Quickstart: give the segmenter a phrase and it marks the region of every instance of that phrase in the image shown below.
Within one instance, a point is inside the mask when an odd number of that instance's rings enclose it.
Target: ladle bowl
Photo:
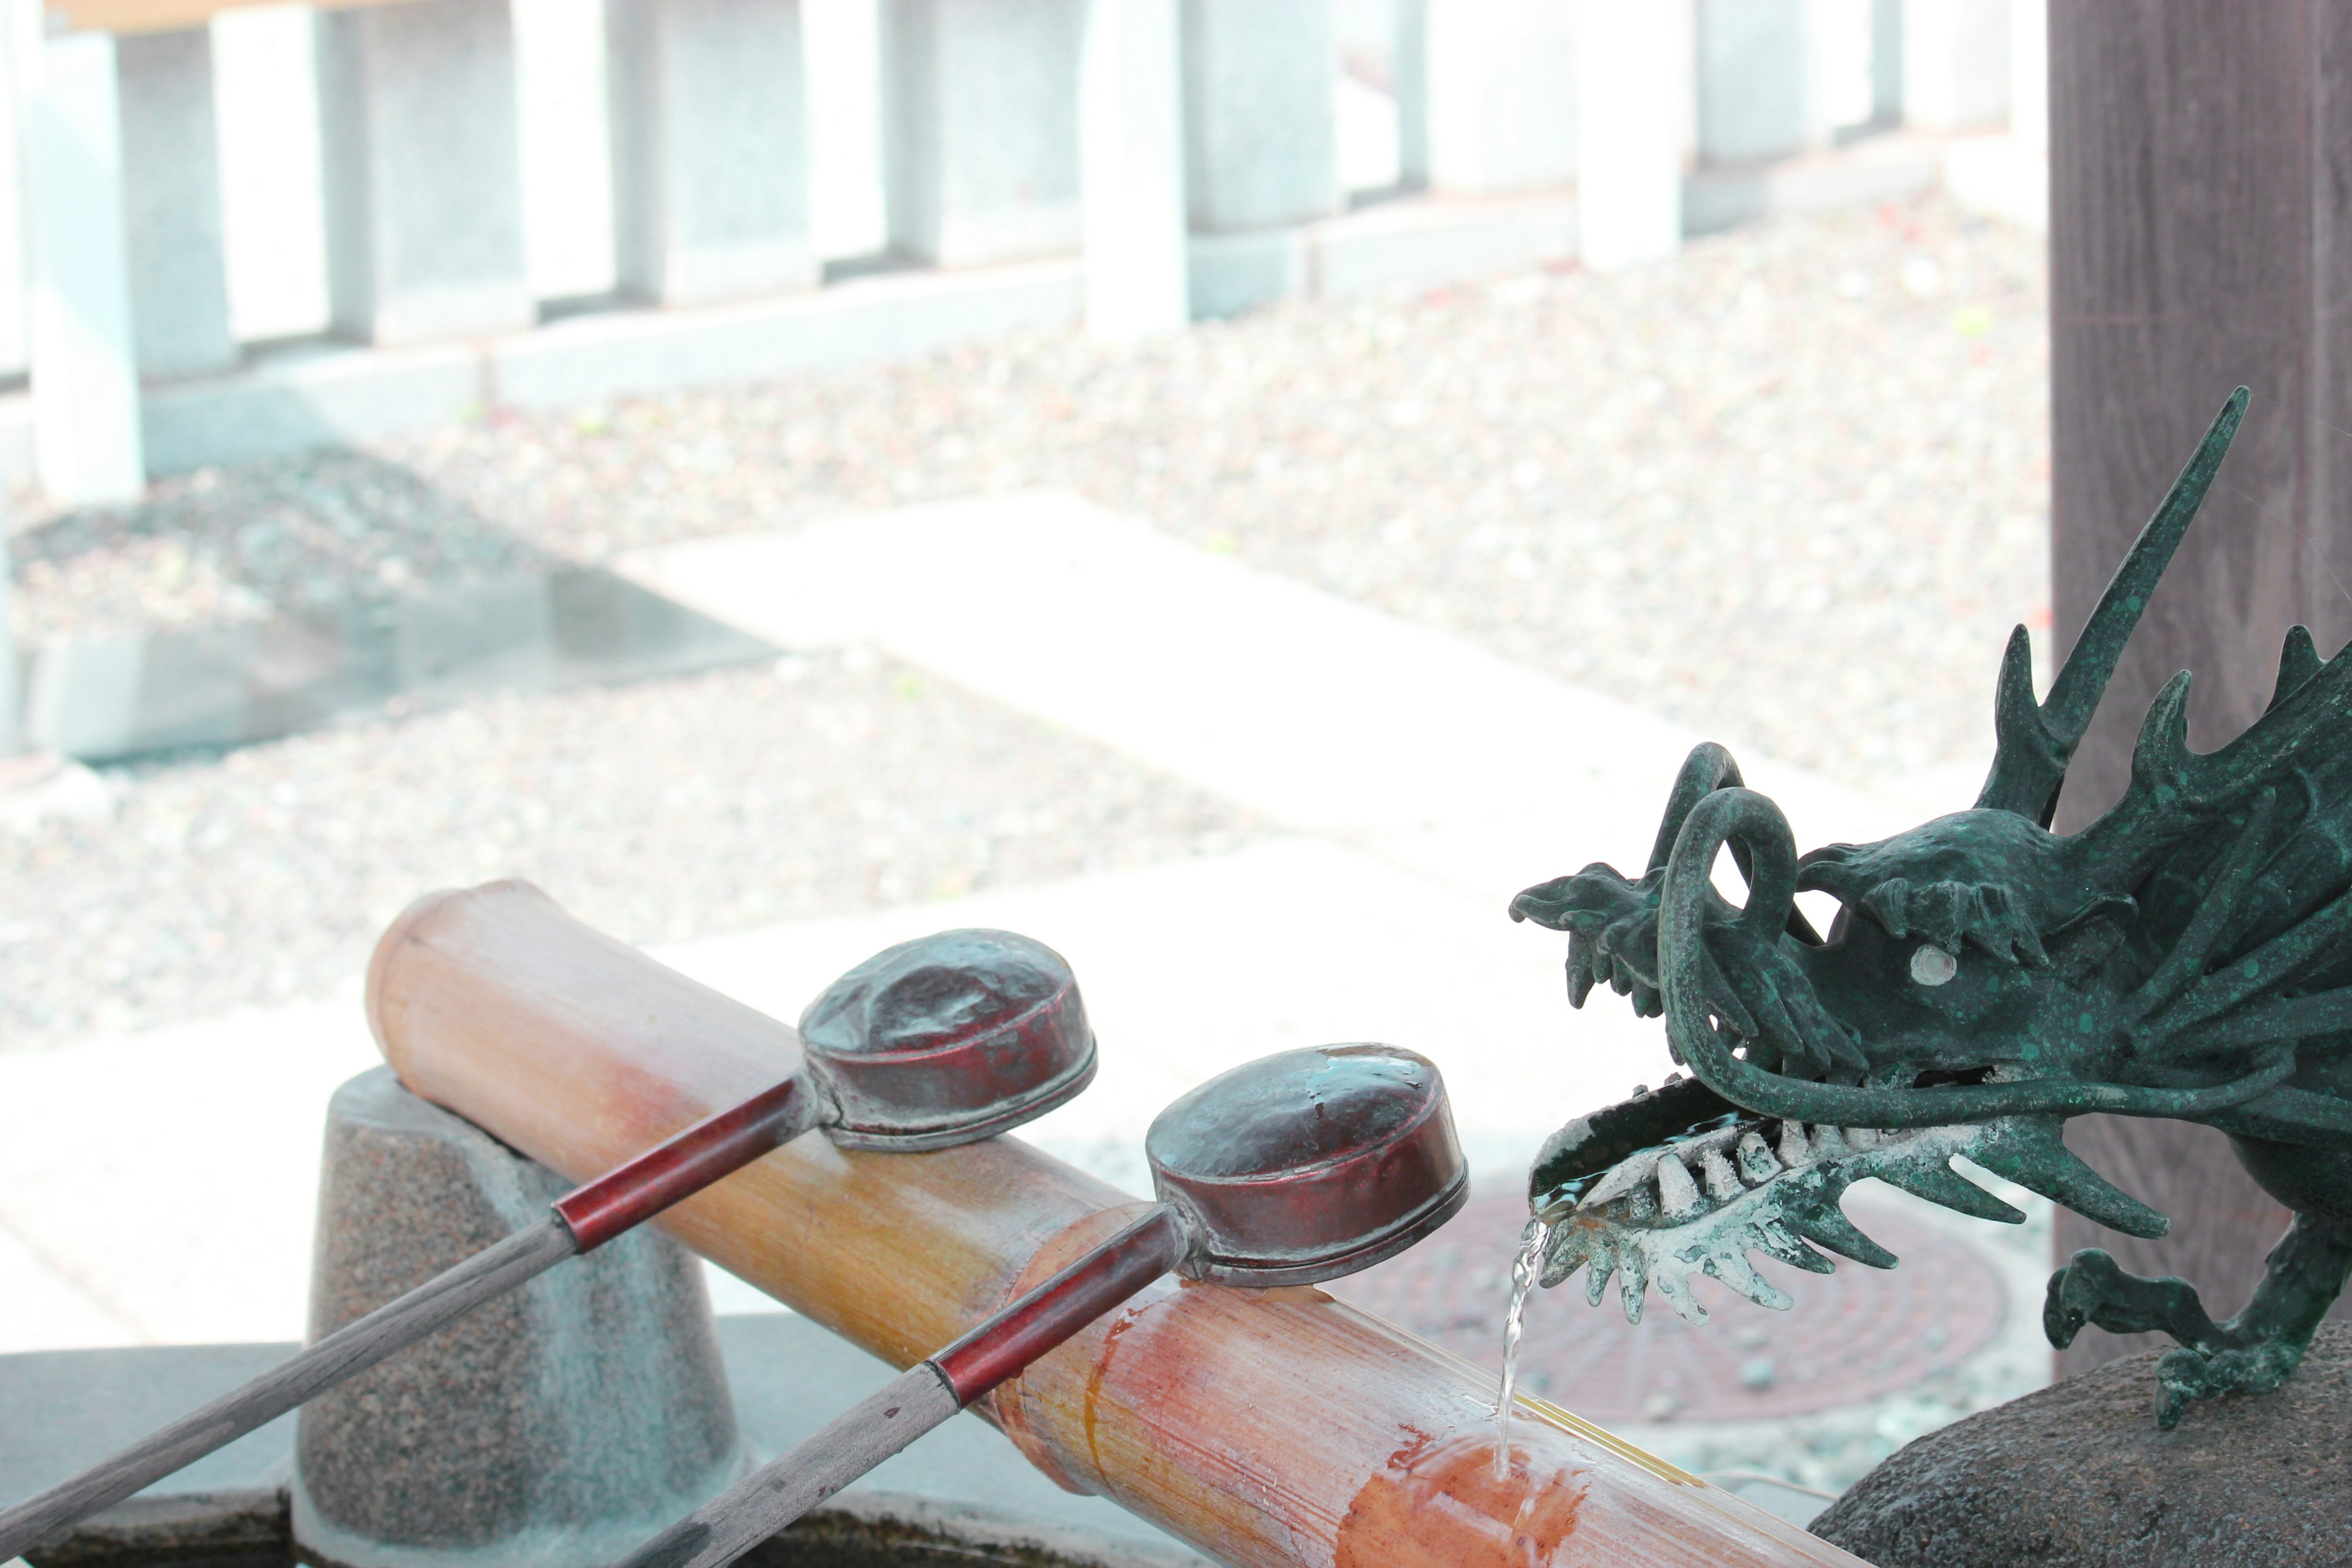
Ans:
[[[1073,973],[1060,955],[1041,942],[1009,931],[971,929],[937,933],[887,948],[837,979],[805,1009],[798,1025],[804,1050],[824,1074],[838,1110],[827,1135],[843,1147],[920,1152],[968,1142],[1020,1125],[1084,1090],[1096,1071],[1096,1044]]]
[[[1259,1287],[1318,1283],[1360,1270],[1404,1250],[1454,1216],[1468,1196],[1468,1174],[1437,1068],[1418,1053],[1388,1045],[1357,1044],[1299,1048],[1252,1061],[1201,1084],[1160,1112],[1147,1134],[1146,1153],[1158,1197],[1185,1215],[1194,1245],[1177,1272],[1217,1283]]]

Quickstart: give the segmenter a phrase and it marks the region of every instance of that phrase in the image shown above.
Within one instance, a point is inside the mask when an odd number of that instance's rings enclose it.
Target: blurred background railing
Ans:
[[[1943,182],[1966,202],[2032,220],[2044,199],[2042,0],[421,0],[334,8],[181,0],[13,0],[11,112],[0,124],[0,480],[76,503],[131,498],[148,477],[307,447],[379,437],[501,406],[544,406],[900,356],[971,336],[1079,320],[1114,336],[1169,328],[1289,295],[1341,296],[1550,263],[1619,266],[1670,254],[1683,237],[1775,211],[1883,200]]]

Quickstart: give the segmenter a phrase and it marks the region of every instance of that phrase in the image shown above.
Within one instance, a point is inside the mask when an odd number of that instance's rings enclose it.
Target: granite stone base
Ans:
[[[2352,1563],[2352,1325],[2323,1324],[2298,1373],[2276,1392],[2195,1404],[2169,1434],[2156,1426],[2155,1352],[2116,1362],[1961,1421],[1913,1442],[1860,1480],[1812,1523],[1812,1532],[1884,1568],[2300,1568]]]
[[[299,1424],[292,1499],[293,1539],[306,1560],[350,1568],[432,1568],[488,1560],[521,1568],[601,1568],[713,1494],[742,1468],[735,1421],[700,1267],[677,1244],[647,1226],[552,1269],[305,1406]],[[520,1227],[544,1222],[550,1202],[571,1185],[455,1116],[413,1096],[382,1068],[345,1084],[330,1105],[310,1325],[314,1339],[342,1326]]]

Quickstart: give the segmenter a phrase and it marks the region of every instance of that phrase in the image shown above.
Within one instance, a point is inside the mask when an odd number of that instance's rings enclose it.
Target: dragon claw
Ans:
[[[2217,1324],[2206,1311],[2194,1288],[2176,1278],[2147,1279],[2127,1273],[2101,1249],[2084,1249],[2051,1276],[2042,1319],[2050,1342],[2063,1348],[2086,1325],[2118,1333],[2165,1331],[2179,1343],[2157,1363],[2158,1426],[2173,1429],[2193,1402],[2223,1394],[2264,1393],[2275,1388],[2296,1370],[2315,1328],[2352,1262],[2352,1226],[2300,1215],[2271,1257],[2263,1282],[2239,1316]]]
[[[2210,1386],[2209,1359],[2186,1348],[2174,1350],[2160,1359],[2158,1371],[2158,1393],[2157,1419],[2160,1430],[2175,1430],[2190,1403],[2219,1391]]]
[[[2175,1331],[2184,1336],[2196,1333],[2202,1312],[2195,1290],[2179,1279],[2147,1279],[2126,1273],[2101,1248],[2079,1250],[2067,1264],[2053,1272],[2046,1289],[2042,1318],[2045,1336],[2054,1348],[2069,1347],[2084,1327],[2095,1324],[2114,1332]]]
[[[2214,1349],[2183,1346],[2168,1352],[2158,1362],[2158,1424],[2162,1429],[2173,1430],[2192,1402],[2230,1394],[2269,1393],[2293,1373],[2301,1358],[2301,1345],[2289,1346],[2273,1340]]]

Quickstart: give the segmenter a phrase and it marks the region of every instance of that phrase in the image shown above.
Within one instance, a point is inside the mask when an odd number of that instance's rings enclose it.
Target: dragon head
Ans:
[[[2167,1221],[2069,1154],[2059,1136],[2065,1117],[2093,1111],[2225,1121],[2230,1115],[2338,1115],[2287,1084],[2300,1041],[2352,1026],[2352,1006],[2322,983],[2352,925],[2352,849],[2334,849],[2306,742],[2324,724],[2342,725],[2352,660],[2323,662],[2297,627],[2284,655],[2277,694],[2263,720],[2220,752],[2192,755],[2186,747],[2186,675],[2156,700],[2125,799],[2073,836],[2051,831],[2060,784],[2125,644],[2211,480],[2244,410],[2242,389],[2226,405],[2111,584],[2045,699],[2033,693],[2029,645],[2022,626],[2004,658],[1996,703],[1998,749],[1990,776],[1973,807],[1870,845],[1832,845],[1799,857],[1786,818],[1741,775],[1722,747],[1698,746],[1681,770],[1644,872],[1637,879],[1602,864],[1521,891],[1513,917],[1567,932],[1572,1004],[1606,981],[1642,1015],[1664,1016],[1672,1052],[1689,1076],[1578,1121],[1554,1134],[1530,1177],[1530,1205],[1549,1225],[1542,1283],[1554,1284],[1589,1264],[1596,1303],[1613,1273],[1630,1318],[1651,1284],[1686,1317],[1705,1317],[1689,1282],[1701,1272],[1766,1306],[1789,1299],[1757,1274],[1750,1250],[1819,1272],[1832,1267],[1813,1244],[1867,1264],[1895,1262],[1839,1210],[1847,1185],[1872,1176],[1975,1216],[2016,1221],[2020,1214],[1951,1169],[1956,1154],[2115,1227],[2163,1235]],[[1839,907],[1825,934],[1796,907],[1803,890],[1830,895]],[[1739,904],[1717,891],[1716,869],[1727,852],[1747,884]],[[2316,855],[2348,863],[2282,878]]]

